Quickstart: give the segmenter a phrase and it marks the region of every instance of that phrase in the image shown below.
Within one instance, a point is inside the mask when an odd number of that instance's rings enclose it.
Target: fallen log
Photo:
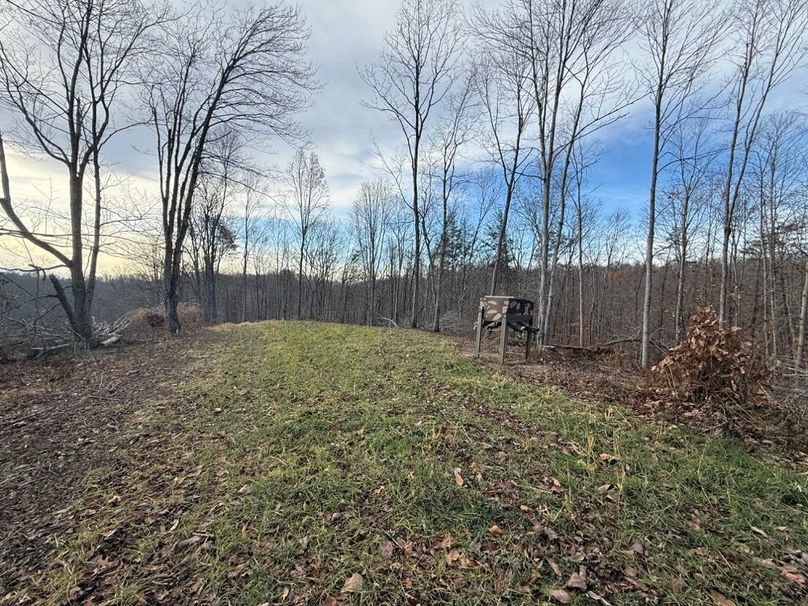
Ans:
[[[26,356],[29,359],[34,359],[42,357],[45,357],[69,350],[73,347],[73,343],[65,343],[46,347],[36,347],[29,350]]]
[[[121,340],[121,336],[117,334],[111,336],[106,339],[99,342],[99,345],[103,347],[108,347],[119,342]]]
[[[590,352],[594,353],[607,351],[611,351],[614,346],[626,343],[638,343],[642,340],[638,337],[622,338],[591,346],[561,345],[546,345],[542,348],[549,349],[564,349],[569,350]],[[650,343],[662,352],[667,352],[668,348],[652,339]]]

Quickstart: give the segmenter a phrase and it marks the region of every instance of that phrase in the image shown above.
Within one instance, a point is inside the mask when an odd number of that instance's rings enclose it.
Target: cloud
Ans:
[[[375,159],[374,140],[387,152],[399,148],[402,140],[399,128],[379,112],[365,107],[362,102],[371,98],[371,92],[358,75],[357,69],[378,60],[386,34],[395,24],[398,2],[389,0],[300,0],[300,5],[310,24],[311,34],[309,49],[312,61],[319,66],[319,77],[323,87],[313,100],[312,107],[299,116],[300,122],[309,131],[314,149],[319,153],[329,180],[333,204],[343,216],[353,200],[360,183],[379,174]],[[622,206],[639,216],[647,197],[650,140],[648,104],[644,102],[633,106],[629,117],[598,134],[599,163],[591,173],[595,195],[606,207]],[[147,127],[128,131],[115,138],[105,150],[105,165],[126,178],[130,185],[149,193],[157,192],[156,162],[152,152],[153,136]],[[53,197],[54,204],[67,206],[65,168],[52,161],[26,156],[12,150],[9,156],[13,189],[18,200]],[[255,156],[260,165],[284,167],[295,151],[278,139],[256,142]],[[805,101],[800,76],[796,76],[772,97],[772,108],[793,107]],[[0,125],[13,124],[15,117],[3,109],[0,113]],[[461,4],[469,10],[474,0],[465,0]],[[491,8],[496,3],[486,2],[484,8]],[[629,51],[636,59],[637,48]],[[725,63],[720,73],[728,74]]]

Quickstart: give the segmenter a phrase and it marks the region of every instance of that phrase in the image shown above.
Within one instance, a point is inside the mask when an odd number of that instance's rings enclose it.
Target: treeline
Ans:
[[[695,305],[714,305],[723,324],[751,325],[769,354],[803,364],[808,310],[808,158],[802,144],[807,126],[800,113],[775,102],[806,70],[808,6],[800,0],[745,0],[715,6],[695,0],[586,0],[582,2],[511,0],[464,14],[453,0],[403,0],[377,61],[360,69],[369,109],[388,117],[397,127],[398,144],[381,147],[347,214],[335,211],[315,143],[306,143],[293,118],[318,88],[306,56],[307,25],[299,11],[281,5],[243,13],[160,12],[139,3],[36,2],[10,4],[0,59],[3,103],[25,122],[17,138],[64,165],[70,191],[69,212],[43,223],[41,213],[12,201],[13,180],[2,155],[4,236],[26,241],[34,276],[49,276],[51,292],[75,336],[91,343],[95,338],[94,319],[105,315],[99,292],[123,281],[97,275],[101,254],[124,256],[164,309],[169,331],[181,329],[176,307],[182,298],[198,301],[208,322],[305,318],[459,331],[469,329],[481,294],[510,293],[535,299],[539,342],[590,345],[617,339],[637,340],[641,365],[647,366],[661,347],[680,340]],[[650,149],[646,162],[649,190],[643,217],[601,208],[596,168],[604,155],[621,153],[609,138],[632,113],[646,120]],[[160,195],[137,203],[108,184],[104,148],[119,132],[146,124],[152,135]],[[257,165],[249,150],[272,138],[296,141],[299,150],[287,167],[270,176]],[[6,302],[5,322],[20,321],[20,305],[31,307],[31,289],[25,286]],[[26,37],[35,31],[42,53],[26,53]]]

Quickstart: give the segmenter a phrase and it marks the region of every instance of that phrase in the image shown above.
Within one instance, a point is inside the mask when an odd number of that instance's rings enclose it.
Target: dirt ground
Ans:
[[[81,494],[88,471],[106,464],[114,467],[116,460],[114,438],[123,422],[146,402],[159,401],[161,392],[176,384],[191,371],[193,364],[183,353],[198,350],[198,343],[217,337],[206,331],[177,342],[173,340],[129,345],[109,350],[101,350],[75,355],[62,355],[40,360],[26,360],[0,366],[0,512],[0,577],[6,590],[14,587],[19,579],[37,570],[45,553],[52,549],[58,517],[53,515]]]
[[[505,368],[498,365],[497,344],[488,338],[481,361],[490,369],[504,371],[540,385],[556,388],[568,396],[590,403],[602,403],[628,406],[640,417],[648,421],[686,426],[713,435],[724,434],[742,440],[749,450],[786,464],[808,469],[808,435],[794,426],[784,414],[764,404],[751,404],[742,409],[690,402],[672,402],[655,387],[653,373],[641,371],[634,363],[630,353],[623,351],[592,351],[569,349],[547,350],[540,354],[533,353],[530,360],[525,361],[523,346],[511,342]],[[455,341],[465,357],[474,356],[474,344],[469,339],[459,338]]]

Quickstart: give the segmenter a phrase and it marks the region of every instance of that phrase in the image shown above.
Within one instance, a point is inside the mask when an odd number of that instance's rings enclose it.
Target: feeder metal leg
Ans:
[[[479,358],[481,349],[482,334],[483,328],[484,308],[482,304],[478,313],[477,324],[476,336],[475,353],[475,357]]]
[[[500,341],[500,362],[503,366],[505,363],[505,357],[507,341],[508,319],[507,315],[508,311],[507,307],[502,310],[501,336]]]

